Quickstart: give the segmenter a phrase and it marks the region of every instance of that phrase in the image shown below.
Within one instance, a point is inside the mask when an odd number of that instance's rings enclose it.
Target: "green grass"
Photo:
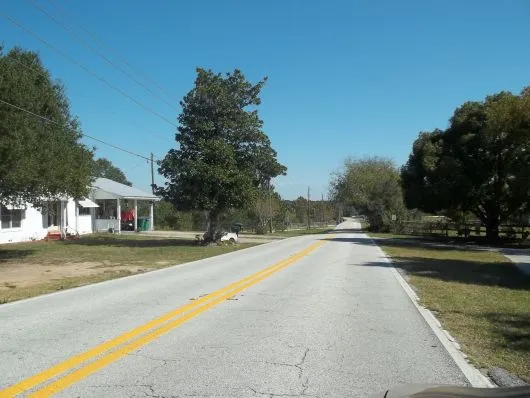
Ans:
[[[519,239],[516,240],[507,238],[501,235],[500,239],[493,242],[489,241],[483,236],[476,236],[472,234],[470,237],[466,238],[462,236],[457,236],[456,231],[450,231],[448,236],[443,235],[415,234],[378,233],[374,232],[370,232],[370,236],[377,238],[388,238],[411,239],[430,241],[449,244],[460,244],[484,246],[489,246],[503,248],[530,249],[530,239],[523,240]]]
[[[0,245],[0,280],[6,280],[2,273],[14,267],[32,267],[55,268],[67,266],[89,264],[88,268],[95,274],[52,278],[41,283],[19,286],[15,283],[6,282],[0,292],[0,303],[12,301],[60,290],[166,267],[235,251],[256,245],[254,243],[233,245],[213,246],[200,246],[189,240],[150,237],[131,235],[97,234],[83,237],[76,241],[34,242]]]
[[[273,234],[273,235],[277,236],[288,237],[292,237],[306,235],[317,234],[321,234],[328,233],[333,231],[333,229],[328,227],[329,228],[314,228],[310,229],[294,230],[278,231]]]
[[[423,305],[435,312],[445,328],[458,340],[463,350],[478,367],[489,369],[493,367],[501,367],[530,382],[530,277],[524,275],[511,263],[499,253],[471,250],[458,250],[447,248],[431,248],[411,245],[411,240],[391,239],[379,241],[383,250],[392,257],[396,266],[405,270],[411,284],[417,292]]]
[[[412,239],[417,238],[417,236],[389,233],[380,233],[370,232],[368,233],[371,237],[376,238],[381,238],[386,239],[384,238],[391,239]]]

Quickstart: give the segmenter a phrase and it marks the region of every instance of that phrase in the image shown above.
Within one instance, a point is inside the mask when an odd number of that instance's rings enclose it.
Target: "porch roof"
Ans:
[[[97,178],[92,185],[92,195],[93,199],[130,199],[143,200],[156,201],[160,200],[157,196],[143,191],[137,188],[125,185],[106,178]]]

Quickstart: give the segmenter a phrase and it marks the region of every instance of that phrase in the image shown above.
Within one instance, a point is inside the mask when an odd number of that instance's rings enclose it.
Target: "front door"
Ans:
[[[47,207],[47,228],[55,230],[60,229],[61,225],[61,201],[55,201],[53,202],[48,202]]]

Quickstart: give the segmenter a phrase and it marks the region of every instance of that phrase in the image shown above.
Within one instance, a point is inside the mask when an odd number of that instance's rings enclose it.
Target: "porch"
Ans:
[[[154,231],[154,202],[160,200],[156,196],[135,188],[104,178],[97,178],[93,185],[92,190],[91,199],[98,205],[94,220],[93,230],[97,232],[108,231],[116,232],[120,233],[124,228],[136,231],[139,227],[138,206],[142,202],[147,204],[149,208],[148,225],[147,230]]]

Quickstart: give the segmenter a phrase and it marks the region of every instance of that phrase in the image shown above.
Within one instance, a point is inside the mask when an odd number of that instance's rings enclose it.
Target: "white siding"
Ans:
[[[30,205],[28,205],[21,223],[21,228],[4,229],[0,228],[0,244],[4,243],[19,242],[44,239],[47,233],[47,229],[43,227],[43,217],[41,212]]]
[[[85,234],[92,233],[92,215],[79,215],[78,222],[78,233],[81,235]]]
[[[8,243],[12,243],[43,239],[47,236],[48,230],[48,221],[47,216],[43,216],[41,211],[28,204],[23,217],[20,228],[4,229],[0,228],[0,244]],[[65,210],[62,216],[66,217],[64,221],[63,225],[67,227],[67,231],[75,234],[77,231],[80,235],[85,234],[92,233],[93,218],[94,210],[88,215],[79,215],[76,221],[76,204],[73,200],[69,200],[65,205]]]

